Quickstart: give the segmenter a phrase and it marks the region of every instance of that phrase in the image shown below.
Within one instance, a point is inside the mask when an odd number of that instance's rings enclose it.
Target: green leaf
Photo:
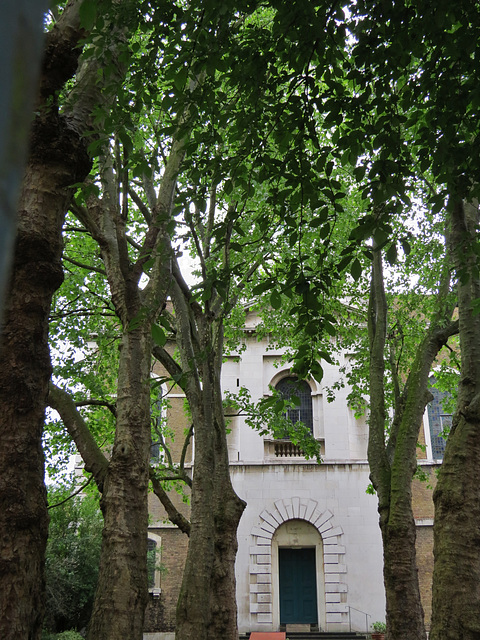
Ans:
[[[310,224],[311,228],[316,228],[322,225],[328,218],[329,211],[327,206],[322,209],[318,213],[313,219]]]
[[[400,241],[405,255],[409,255],[411,251],[411,246],[407,239],[405,238],[401,238]]]
[[[324,373],[323,367],[321,365],[318,361],[313,361],[311,367],[311,373],[314,378],[319,382],[322,380]]]
[[[350,268],[350,272],[355,281],[358,281],[361,276],[362,272],[362,267],[360,262],[357,257],[352,263]]]
[[[386,253],[386,258],[389,264],[391,265],[395,264],[395,263],[397,259],[397,249],[396,244],[395,242],[391,244]]]
[[[253,295],[260,295],[264,293],[270,289],[273,285],[271,280],[270,280],[263,282],[255,286],[252,291]]]
[[[96,0],[84,0],[79,8],[79,13],[80,23],[82,27],[88,31],[91,31],[95,23],[97,13],[96,8],[97,3]]]
[[[337,333],[337,331],[334,325],[329,322],[325,322],[323,327],[325,330],[330,336],[335,337]]]
[[[384,246],[388,239],[388,235],[384,229],[378,228],[377,228],[374,233],[375,242],[376,242],[378,247],[380,247],[380,248]]]
[[[152,336],[154,341],[158,346],[162,347],[166,344],[167,338],[167,337],[163,329],[158,325],[154,323],[153,325],[152,323]]]
[[[304,330],[306,335],[313,336],[315,336],[318,332],[319,327],[317,322],[313,321],[309,321],[306,326]]]
[[[353,171],[354,176],[356,180],[360,182],[364,177],[365,176],[366,168],[365,166],[357,166]]]
[[[276,310],[280,309],[280,308],[282,304],[282,296],[277,292],[279,291],[273,290],[270,296],[270,304],[272,308]]]

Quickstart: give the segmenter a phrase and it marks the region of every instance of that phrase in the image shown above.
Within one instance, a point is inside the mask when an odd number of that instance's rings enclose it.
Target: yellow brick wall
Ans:
[[[426,474],[428,479],[425,481],[421,481],[415,478],[412,487],[412,506],[415,519],[434,518],[433,497],[433,489],[436,484],[436,472],[437,466],[422,466],[421,469]]]
[[[433,561],[433,521],[434,515],[433,490],[436,484],[438,465],[432,466],[421,466],[427,477],[427,481],[414,480],[412,487],[412,504],[414,516],[417,522],[416,535],[416,544],[417,564],[419,572],[419,580],[420,590],[427,628],[429,628],[431,616]]]
[[[418,440],[418,444],[421,445],[417,447],[416,455],[418,460],[422,460],[427,458],[426,447],[425,434],[424,429],[422,424],[422,428],[420,430]]]
[[[164,529],[151,529],[152,532],[161,537],[162,554],[161,559],[162,570],[161,581],[161,593],[159,599],[150,595],[145,616],[144,632],[163,631],[173,631],[175,627],[175,621],[176,607],[180,591],[184,566],[188,545],[188,537],[175,528],[166,528]]]
[[[416,533],[417,535],[416,544],[417,564],[419,572],[419,583],[422,602],[427,628],[429,627],[431,617],[433,561],[433,526],[417,526]]]

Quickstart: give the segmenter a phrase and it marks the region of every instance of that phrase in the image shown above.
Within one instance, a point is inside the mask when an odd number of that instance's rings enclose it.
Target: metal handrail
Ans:
[[[371,615],[363,611],[349,605],[347,605],[348,607],[349,624],[349,628],[350,632],[352,631],[351,616],[351,610],[353,610],[365,615],[366,631],[367,634],[369,629],[368,630],[369,625],[368,622],[368,618],[369,618],[373,617]]]

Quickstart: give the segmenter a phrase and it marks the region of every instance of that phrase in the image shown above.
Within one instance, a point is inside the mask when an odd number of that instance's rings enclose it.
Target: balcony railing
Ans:
[[[303,458],[304,454],[300,447],[287,439],[272,440],[264,440],[265,448],[265,459],[292,458]],[[324,440],[319,440],[322,455],[324,451]]]
[[[283,440],[281,441],[276,441],[273,443],[274,447],[274,453],[276,457],[301,457],[304,455],[299,446],[296,445],[290,441]]]

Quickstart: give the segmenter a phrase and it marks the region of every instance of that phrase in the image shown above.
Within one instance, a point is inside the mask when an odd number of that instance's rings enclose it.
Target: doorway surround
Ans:
[[[330,625],[337,629],[344,626],[348,629],[348,607],[346,603],[347,586],[346,579],[345,547],[342,543],[343,539],[343,529],[335,524],[333,514],[328,510],[320,511],[317,501],[306,498],[294,497],[279,500],[260,514],[258,524],[251,529],[250,564],[250,621],[252,630],[261,631],[278,630],[280,623],[278,569],[278,540],[282,533],[274,535],[282,525],[290,521],[303,521],[313,526],[317,534],[317,590],[319,621],[327,632]],[[298,546],[303,546],[299,536]]]

